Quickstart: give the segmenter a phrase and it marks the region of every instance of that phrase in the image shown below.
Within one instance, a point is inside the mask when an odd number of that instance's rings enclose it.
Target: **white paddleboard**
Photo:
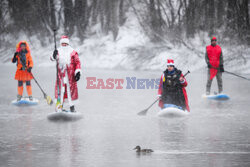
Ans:
[[[228,95],[224,94],[215,94],[211,95],[204,95],[201,97],[212,100],[216,100],[220,101],[229,100],[230,98]]]
[[[59,112],[56,112],[48,114],[47,118],[52,121],[75,121],[81,119],[83,117],[81,113],[77,112],[63,111]]]
[[[16,100],[14,100],[10,103],[17,106],[28,106],[37,105],[39,102],[39,100],[35,98],[34,97],[32,101],[30,101],[28,97],[22,97],[24,98],[20,98],[22,99],[18,101]]]
[[[157,116],[162,117],[182,117],[187,115],[190,113],[186,110],[180,109],[180,108],[174,105],[169,105],[171,106],[161,109],[157,114]]]

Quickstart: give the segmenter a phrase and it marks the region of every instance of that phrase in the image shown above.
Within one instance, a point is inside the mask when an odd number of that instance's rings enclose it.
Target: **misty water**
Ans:
[[[201,96],[205,92],[206,70],[192,72],[186,77],[189,84],[187,88],[191,112],[188,116],[181,118],[159,118],[155,115],[159,109],[157,105],[151,108],[146,116],[138,116],[137,113],[147,107],[156,99],[157,89],[126,89],[126,77],[135,77],[139,79],[158,79],[161,75],[161,71],[139,71],[83,69],[83,76],[78,84],[79,92],[79,102],[76,106],[76,110],[82,113],[84,118],[75,122],[52,122],[46,119],[48,114],[54,112],[54,106],[48,106],[36,84],[32,80],[33,96],[40,99],[39,105],[30,107],[17,107],[10,104],[16,98],[17,88],[17,83],[14,79],[16,65],[8,66],[0,66],[0,88],[1,92],[0,97],[0,166],[6,167],[11,166],[29,167],[33,166],[40,167],[66,167],[91,166],[96,167],[107,166],[111,167],[144,166],[155,166],[159,167],[174,166],[250,166],[250,113],[249,109],[250,85],[247,81],[223,74],[224,90],[232,99],[222,102],[205,100]],[[34,67],[33,74],[49,96],[53,96],[56,72],[54,67]],[[119,90],[115,89],[108,90],[86,89],[86,77],[95,77],[105,79],[109,78],[124,79],[123,89]],[[133,148],[138,145],[155,150],[152,154],[137,154]],[[214,80],[212,90],[217,90],[216,80]]]

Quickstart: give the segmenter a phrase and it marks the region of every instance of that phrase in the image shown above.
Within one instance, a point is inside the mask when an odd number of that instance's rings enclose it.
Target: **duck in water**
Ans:
[[[139,146],[137,146],[133,149],[136,150],[137,153],[148,153],[155,152],[151,149],[141,149],[141,147]]]

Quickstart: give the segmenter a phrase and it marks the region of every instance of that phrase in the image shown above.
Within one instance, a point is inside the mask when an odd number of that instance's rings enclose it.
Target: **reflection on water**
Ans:
[[[140,166],[155,166],[159,167],[178,166],[250,166],[250,115],[248,101],[250,97],[249,84],[243,80],[241,84],[245,86],[245,91],[235,86],[237,81],[225,82],[224,90],[229,92],[231,99],[223,102],[209,101],[201,98],[206,82],[202,73],[193,73],[187,77],[189,84],[187,90],[190,102],[191,112],[186,118],[156,118],[156,113],[159,109],[155,104],[144,118],[136,115],[140,111],[155,100],[156,90],[85,90],[86,84],[82,79],[78,84],[79,88],[80,101],[76,107],[78,111],[83,113],[84,119],[74,122],[52,122],[47,120],[47,115],[54,111],[54,107],[47,106],[38,87],[33,84],[34,97],[40,98],[40,106],[26,107],[18,107],[10,105],[10,101],[16,97],[16,82],[9,77],[14,69],[7,67],[7,73],[0,73],[1,80],[0,85],[1,90],[0,101],[0,167],[8,166],[43,167],[52,166],[56,167],[103,166],[115,167]],[[160,72],[152,72],[148,73],[142,72],[112,71],[97,71],[87,70],[84,75],[108,78],[126,78],[126,76],[135,76],[139,78],[157,78]],[[42,69],[43,74],[34,70],[44,88],[52,97],[54,86],[54,75],[45,75],[46,72],[55,73],[54,69]],[[133,149],[136,145],[155,150],[150,154],[138,154]]]

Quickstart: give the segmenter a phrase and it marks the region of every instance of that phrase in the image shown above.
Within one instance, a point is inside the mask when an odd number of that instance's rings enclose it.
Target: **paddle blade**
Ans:
[[[147,114],[148,109],[146,109],[142,111],[137,114],[138,115],[142,116]]]
[[[45,99],[46,99],[48,105],[52,105],[53,103],[53,101],[51,97],[46,95]]]

